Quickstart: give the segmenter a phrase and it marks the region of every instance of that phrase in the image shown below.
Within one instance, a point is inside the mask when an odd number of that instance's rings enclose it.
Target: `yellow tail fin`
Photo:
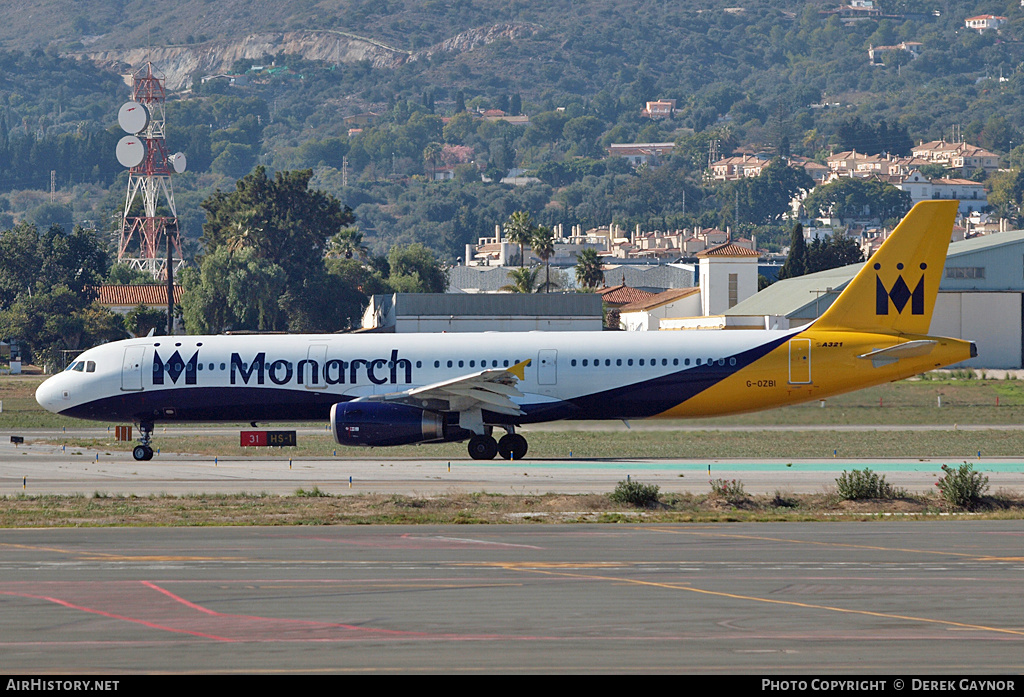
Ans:
[[[927,334],[929,329],[958,205],[956,200],[922,201],[916,204],[830,307],[815,323],[817,328],[844,329],[893,333]]]

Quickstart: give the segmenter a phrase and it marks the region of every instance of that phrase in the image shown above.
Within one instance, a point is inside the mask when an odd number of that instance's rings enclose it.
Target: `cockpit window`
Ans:
[[[85,368],[85,361],[76,361],[71,367],[71,369],[77,372],[83,372]]]
[[[93,373],[96,369],[96,365],[95,361],[87,361],[86,364],[86,372]]]

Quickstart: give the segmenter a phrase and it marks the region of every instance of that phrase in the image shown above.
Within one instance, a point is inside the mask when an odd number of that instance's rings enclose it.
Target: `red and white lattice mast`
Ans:
[[[164,137],[165,115],[165,78],[154,70],[151,62],[132,75],[132,99],[119,109],[118,123],[129,135],[119,141],[116,153],[119,162],[130,170],[118,248],[118,261],[138,269],[147,271],[157,278],[165,278],[167,273],[167,245],[171,247],[172,263],[175,271],[184,263],[170,174],[185,172],[186,161],[183,153],[168,156]],[[132,215],[132,207],[140,196],[144,215]]]

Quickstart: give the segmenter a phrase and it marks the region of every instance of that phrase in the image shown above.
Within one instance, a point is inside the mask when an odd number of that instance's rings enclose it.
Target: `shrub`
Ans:
[[[329,497],[330,494],[319,489],[318,486],[314,486],[311,490],[307,490],[300,488],[295,491],[295,497],[308,498]]]
[[[629,504],[638,507],[649,507],[659,502],[659,486],[651,484],[649,485],[629,480],[623,480],[618,482],[614,491],[609,495],[611,500],[616,503]]]
[[[862,470],[844,471],[836,481],[839,495],[846,500],[871,499],[887,499],[902,498],[905,494],[904,490],[895,488],[886,482],[884,475],[879,475],[868,468]]]
[[[972,465],[966,462],[956,469],[942,464],[943,475],[936,484],[945,500],[952,505],[964,508],[969,508],[980,500],[989,487],[989,478],[979,472],[975,472]]]
[[[771,506],[778,508],[794,508],[799,506],[799,501],[789,492],[776,489],[771,500]]]
[[[742,481],[737,479],[730,480],[718,479],[708,481],[711,486],[713,495],[721,497],[730,503],[735,503],[743,500],[747,497]]]

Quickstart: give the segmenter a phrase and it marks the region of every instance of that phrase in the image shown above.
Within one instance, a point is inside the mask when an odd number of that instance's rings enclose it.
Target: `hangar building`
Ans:
[[[949,248],[930,333],[975,341],[979,356],[958,367],[1013,369],[1024,368],[1024,237],[1024,231],[1009,231],[952,243]],[[725,317],[738,319],[752,316],[773,317],[767,324],[781,328],[804,325],[822,314],[862,267],[861,263],[777,282],[724,312]]]

